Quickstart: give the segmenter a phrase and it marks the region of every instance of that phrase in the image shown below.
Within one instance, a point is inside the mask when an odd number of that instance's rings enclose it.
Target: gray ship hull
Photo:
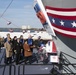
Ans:
[[[60,57],[60,53],[62,58],[61,59],[64,59],[64,61],[60,60],[63,65],[62,66],[63,66],[61,70],[62,70],[62,73],[74,73],[75,75],[76,71],[74,66],[76,65],[76,42],[75,41],[76,41],[76,39],[68,38],[61,35],[59,34],[56,34],[57,36],[56,38],[54,38],[54,42],[55,42]],[[70,64],[67,66],[63,64]],[[62,54],[61,53],[62,53]],[[65,69],[66,68],[66,69]],[[70,70],[71,69],[71,70]],[[66,70],[66,71],[65,71]]]
[[[59,34],[56,34],[57,36],[56,40],[55,38],[54,40],[58,51],[60,52],[60,51],[65,53],[71,56],[76,57],[76,41],[75,43],[76,39],[72,38],[74,39],[66,37]],[[76,62],[75,58],[74,60],[71,59],[70,61],[70,58],[68,58],[71,63],[76,63]]]
[[[76,35],[74,35],[75,37],[74,38],[68,37],[58,33],[56,33],[56,38],[54,38],[54,39],[58,52],[61,52],[66,53],[65,56],[68,61],[68,63],[74,64],[75,62],[76,64],[76,58],[75,60],[76,54]],[[64,12],[65,10],[68,11],[66,9],[72,8],[71,9],[73,8],[76,9],[76,0],[41,0],[46,10],[46,6],[47,6],[55,8],[65,9]],[[72,66],[69,67],[73,70],[70,72],[74,73],[72,72],[76,73],[76,69],[75,71]],[[74,28],[75,30],[76,28],[76,27]],[[76,11],[75,9],[74,11]],[[62,9],[62,11],[63,11],[63,10]],[[75,15],[76,17],[76,14]],[[48,17],[49,17],[49,16],[48,15]],[[75,21],[76,21],[76,20],[75,19]],[[54,22],[54,21],[53,20],[53,22]],[[69,22],[69,21],[68,20],[68,22]],[[67,55],[66,56],[66,54],[67,54]],[[69,72],[69,71],[68,70],[68,72]]]
[[[57,39],[55,41],[56,45],[58,49],[59,50],[69,54],[75,57],[76,57],[76,38],[70,38],[62,35],[58,33],[56,33]],[[49,6],[50,7],[63,8],[76,8],[76,0],[42,0],[42,2],[44,6],[44,7]],[[71,62],[73,62],[72,60]],[[75,9],[75,11],[76,11],[76,10]],[[75,27],[75,29],[76,29],[76,28]],[[76,36],[76,35],[75,34],[75,36]]]

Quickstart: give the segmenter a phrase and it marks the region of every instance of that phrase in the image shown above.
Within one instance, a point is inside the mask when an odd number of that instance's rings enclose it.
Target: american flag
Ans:
[[[57,8],[46,6],[45,9],[46,7],[46,11],[50,21],[52,25],[55,32],[68,37],[72,38],[76,38],[76,8]]]

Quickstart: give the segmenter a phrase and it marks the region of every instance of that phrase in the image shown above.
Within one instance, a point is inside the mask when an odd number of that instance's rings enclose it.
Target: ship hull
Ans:
[[[76,41],[76,39],[68,38],[59,34],[56,34],[57,37],[56,38],[54,38],[54,42],[55,42],[57,48],[59,56],[61,58],[60,63],[62,63],[62,67],[60,65],[61,71],[62,73],[70,73],[71,74],[71,73],[76,73],[75,67],[74,67],[76,63],[76,42],[75,41]],[[65,64],[68,64],[68,66],[66,66]],[[64,59],[64,61],[62,59]],[[71,65],[72,63],[73,65]],[[67,69],[64,69],[67,68]],[[61,54],[61,53],[63,53]],[[71,71],[70,70],[71,69]],[[65,70],[67,70],[65,71]],[[64,67],[63,66],[64,66]],[[69,70],[69,71],[68,70]],[[72,72],[71,72],[72,71]]]
[[[72,38],[64,35],[60,33],[57,33],[56,31],[56,35],[57,39],[54,40],[57,46],[58,50],[62,51],[69,54],[74,56],[75,58],[76,56],[76,38]],[[64,9],[71,8],[76,8],[76,3],[75,5],[76,1],[76,0],[71,1],[73,0],[41,0],[46,10],[46,6],[57,8],[64,8],[62,9],[66,8]],[[52,25],[52,24],[50,21],[51,25]],[[76,28],[75,27],[75,29],[76,29]]]
[[[57,37],[55,38],[54,39],[57,49],[59,52],[63,52],[71,56],[76,57],[76,39],[74,38],[70,38],[63,36],[59,34],[56,34]],[[75,58],[74,60],[70,59],[70,57],[67,59],[72,63],[76,63],[76,62]]]
[[[54,39],[58,52],[62,52],[66,54],[64,54],[66,59],[68,62],[69,63],[74,64],[72,63],[76,63],[76,59],[74,59],[76,56],[76,34],[74,38],[70,37],[67,36],[62,34],[55,31],[56,37],[54,37]],[[71,1],[73,0],[42,0],[42,2],[46,10],[46,6],[56,8],[60,8],[61,9],[61,8],[64,9],[66,9],[64,11],[67,9],[72,8],[76,8],[76,3],[75,5],[76,1],[76,0]],[[72,66],[70,68],[72,69],[75,74],[76,72],[76,70],[73,69]],[[61,12],[62,11],[64,10],[61,10]],[[51,21],[50,23],[52,24]],[[58,9],[58,11],[59,11],[59,10]],[[76,10],[75,9],[75,11],[76,11]],[[76,14],[75,13],[75,15],[76,15]],[[48,17],[49,17],[49,16],[48,15]],[[76,28],[75,27],[75,29],[76,29]]]

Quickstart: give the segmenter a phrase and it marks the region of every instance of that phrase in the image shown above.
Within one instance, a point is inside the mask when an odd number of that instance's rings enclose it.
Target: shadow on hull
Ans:
[[[69,48],[75,52],[76,52],[76,38],[69,38],[65,36],[58,34],[56,34],[59,39]]]

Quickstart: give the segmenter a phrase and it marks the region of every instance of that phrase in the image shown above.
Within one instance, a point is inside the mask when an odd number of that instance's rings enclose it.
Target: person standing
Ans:
[[[31,35],[30,34],[27,40],[28,45],[29,45],[32,52],[33,52],[33,40]]]
[[[16,60],[16,64],[19,64],[21,51],[21,45],[20,40],[21,39],[17,38],[16,47],[15,48]]]
[[[16,57],[15,54],[16,47],[17,41],[17,36],[14,36],[13,41],[12,39],[12,44],[13,56],[14,61]]]
[[[10,36],[10,34],[7,34],[7,36],[4,41],[4,43],[5,41],[4,46],[6,50],[5,55],[6,53],[5,58],[6,61],[5,62],[6,64],[10,64],[12,61],[12,46],[11,48],[12,44]]]
[[[20,60],[21,59],[23,59],[24,55],[24,51],[23,47],[24,41],[23,35],[21,35],[20,38],[21,50]]]
[[[30,65],[32,62],[32,52],[29,45],[28,44],[26,40],[23,46],[24,50],[25,62],[26,65],[28,63],[26,63],[28,60]]]
[[[43,43],[42,38],[41,40],[41,36],[39,36],[38,39],[35,44],[37,49],[38,51]]]

